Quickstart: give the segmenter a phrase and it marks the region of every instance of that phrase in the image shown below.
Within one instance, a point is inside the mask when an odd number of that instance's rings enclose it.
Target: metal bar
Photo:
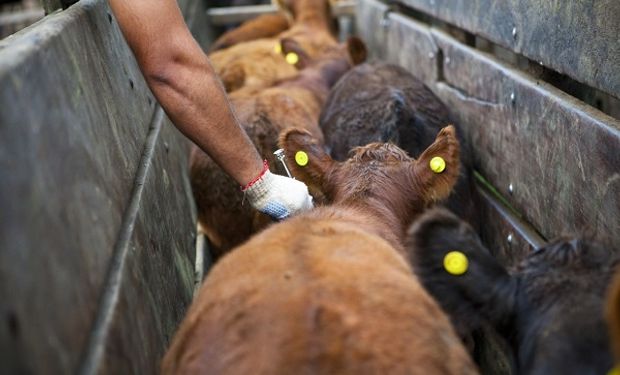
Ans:
[[[4,26],[8,26],[25,23],[32,23],[44,17],[45,14],[42,8],[23,10],[4,14],[0,14],[0,27]]]
[[[253,18],[263,14],[277,13],[278,8],[272,5],[256,5],[252,6],[225,7],[217,8],[212,8],[206,11],[210,20],[213,25],[219,25],[242,22]]]
[[[210,20],[213,25],[221,25],[242,22],[256,17],[263,14],[270,14],[278,12],[278,7],[271,5],[255,5],[251,6],[223,7],[212,8],[206,11]],[[355,13],[356,0],[349,0],[347,1],[343,1],[333,5],[331,9],[333,17],[348,16],[353,16]]]
[[[490,189],[478,180],[476,180],[476,187],[478,191],[490,204],[514,229],[516,233],[520,236],[535,249],[542,248],[547,242],[537,231],[531,224],[518,217],[514,210],[499,199],[496,196]]]

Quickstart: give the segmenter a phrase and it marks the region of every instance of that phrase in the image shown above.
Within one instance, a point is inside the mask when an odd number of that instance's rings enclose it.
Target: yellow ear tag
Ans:
[[[274,47],[274,52],[277,54],[281,54],[282,52],[282,48],[280,43],[277,43]]]
[[[291,65],[295,65],[299,60],[299,56],[295,53],[294,52],[290,52],[286,54],[285,58],[288,64],[289,63]]]
[[[436,156],[431,159],[429,164],[432,171],[436,173],[441,173],[445,170],[446,164],[443,158],[438,156]]]
[[[309,158],[306,152],[302,151],[298,151],[295,155],[295,159],[296,163],[300,166],[305,166],[308,164]]]
[[[447,272],[453,275],[461,275],[465,273],[468,268],[468,260],[466,256],[462,252],[456,251],[451,251],[445,255],[443,263],[444,263],[444,267]]]
[[[620,375],[620,370],[619,366],[617,366],[613,368],[606,374],[609,375]]]

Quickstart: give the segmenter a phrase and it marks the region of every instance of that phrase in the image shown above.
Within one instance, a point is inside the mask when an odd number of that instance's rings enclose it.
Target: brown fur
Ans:
[[[297,74],[297,68],[287,63],[282,53],[277,53],[274,49],[281,39],[288,38],[296,40],[311,58],[315,58],[331,48],[335,48],[338,44],[331,32],[329,25],[329,6],[325,0],[294,0],[291,6],[294,17],[294,22],[291,28],[274,38],[265,38],[237,44],[227,49],[214,52],[209,56],[213,66],[223,83],[227,92],[232,92],[243,87],[262,88],[270,86],[278,81],[292,77]]]
[[[229,254],[214,267],[182,324],[163,362],[163,374],[304,374],[473,374],[476,370],[443,312],[414,277],[404,257],[395,250],[392,241],[401,241],[401,215],[383,207],[401,204],[419,210],[406,215],[408,221],[439,195],[446,195],[456,179],[455,174],[436,175],[425,172],[431,155],[442,155],[448,163],[448,171],[458,168],[458,145],[452,127],[441,132],[436,141],[417,162],[392,145],[371,145],[358,149],[356,157],[341,165],[314,148],[317,143],[306,131],[288,130],[281,139],[288,155],[303,147],[311,157],[307,168],[312,173],[327,173],[321,179],[324,186],[332,186],[334,205],[315,209],[269,228]],[[414,187],[405,189],[389,188],[394,185]],[[367,173],[368,179],[362,179],[360,173]],[[335,188],[346,181],[346,187]]]
[[[620,267],[618,267],[612,283],[609,289],[607,297],[606,316],[609,327],[609,332],[611,340],[611,346],[613,350],[616,366],[620,366]]]
[[[240,122],[262,156],[267,159],[274,172],[284,174],[272,153],[277,149],[278,134],[287,127],[296,126],[306,129],[312,133],[315,138],[322,140],[322,133],[318,126],[318,116],[330,88],[335,82],[352,64],[341,46],[315,61],[303,61],[311,66],[303,70],[297,77],[284,81],[273,87],[261,90],[245,88],[231,94],[230,99]],[[228,176],[200,149],[194,146],[190,160],[190,178],[198,210],[198,219],[211,243],[213,255],[216,259],[233,247],[246,240],[250,235],[263,228],[271,222],[268,217],[254,210],[248,204],[242,205],[243,197],[236,182]],[[351,50],[363,43],[358,39],[351,39],[346,46]],[[286,39],[283,43],[285,49],[296,47],[295,42]],[[352,56],[353,62],[358,62],[360,57]]]
[[[377,227],[382,230],[383,235],[393,246],[400,250],[407,227],[420,212],[440,199],[449,195],[453,185],[459,174],[459,146],[455,136],[454,127],[450,126],[441,130],[436,141],[424,151],[416,164],[403,150],[392,144],[375,143],[354,149],[354,156],[345,162],[339,163],[331,159],[324,151],[320,143],[310,139],[310,134],[290,133],[284,141],[290,145],[285,148],[289,160],[293,160],[297,150],[302,150],[309,154],[312,161],[309,166],[301,167],[292,162],[289,165],[293,173],[315,190],[321,191],[329,203],[356,207],[359,203],[365,208],[371,207],[373,212],[381,212],[384,219]],[[449,167],[442,174],[435,174],[429,169],[428,162],[432,157],[442,155]]]
[[[250,41],[263,38],[269,38],[274,37],[287,30],[290,26],[289,18],[284,13],[277,13],[275,14],[264,14],[243,23],[238,27],[222,34],[210,47],[210,53],[233,46],[239,43]]]

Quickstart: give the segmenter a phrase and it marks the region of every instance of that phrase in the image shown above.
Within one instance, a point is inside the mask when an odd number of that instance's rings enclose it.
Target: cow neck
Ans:
[[[309,26],[322,28],[329,31],[329,26],[328,22],[329,18],[329,11],[327,7],[327,1],[305,0],[294,1],[293,8],[295,22]]]
[[[281,84],[282,87],[297,87],[307,89],[315,98],[319,106],[322,106],[326,99],[330,89],[333,85],[349,68],[349,64],[347,60],[343,59],[339,59],[324,63],[318,66],[308,68],[303,70],[299,76]]]
[[[386,240],[403,255],[405,254],[403,245],[406,229],[410,222],[407,213],[408,210],[406,205],[399,205],[395,207],[381,199],[365,198],[362,203],[357,203],[353,201],[345,202],[334,206],[348,207],[358,214],[351,218],[369,231]]]

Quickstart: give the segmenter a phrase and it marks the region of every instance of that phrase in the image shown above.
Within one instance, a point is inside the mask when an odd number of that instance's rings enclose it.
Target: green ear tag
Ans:
[[[296,163],[300,166],[305,166],[308,164],[309,158],[306,152],[302,151],[298,151],[295,155],[295,159]]]

